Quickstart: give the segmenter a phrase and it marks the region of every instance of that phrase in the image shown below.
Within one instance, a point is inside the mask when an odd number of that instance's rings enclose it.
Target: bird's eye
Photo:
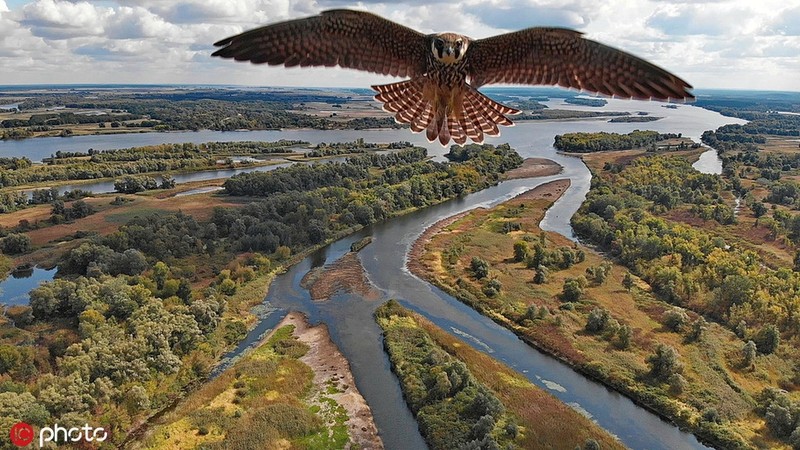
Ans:
[[[435,43],[435,47],[438,49],[443,49],[444,47],[444,41],[441,39],[436,39]]]
[[[458,49],[462,48],[463,42],[462,40],[458,40],[457,42],[456,40],[456,48]]]

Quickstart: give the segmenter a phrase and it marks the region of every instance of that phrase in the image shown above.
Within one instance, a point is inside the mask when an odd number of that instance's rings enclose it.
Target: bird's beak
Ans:
[[[448,46],[446,50],[448,55],[453,55],[455,54],[455,50],[453,46]]]

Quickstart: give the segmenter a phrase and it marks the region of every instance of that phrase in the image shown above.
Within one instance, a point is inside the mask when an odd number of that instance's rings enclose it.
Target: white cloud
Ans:
[[[459,2],[440,0],[363,0],[355,4],[346,0],[88,0],[0,0],[0,66],[13,68],[10,75],[3,74],[3,83],[70,82],[222,83],[266,85],[330,85],[353,86],[391,82],[391,78],[338,69],[290,69],[240,64],[209,57],[217,40],[266,23],[311,15],[326,9],[346,7],[371,11],[424,32],[453,31],[480,38],[531,26],[565,26],[582,30],[588,38],[632,52],[672,71],[698,87],[770,88],[800,90],[800,78],[786,75],[800,73],[800,3],[796,0],[609,0],[466,0]]]
[[[45,0],[38,0],[23,7],[23,17],[20,23],[30,28],[34,35],[52,39],[65,39],[73,37],[88,36],[92,35],[99,36],[104,32],[103,23],[109,15],[114,13],[111,8],[98,8],[87,2],[74,3],[65,1]]]

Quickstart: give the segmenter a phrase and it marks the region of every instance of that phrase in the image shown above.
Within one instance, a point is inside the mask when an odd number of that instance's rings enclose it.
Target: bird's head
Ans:
[[[432,36],[431,49],[434,56],[437,60],[447,65],[459,62],[464,56],[467,50],[469,43],[469,38],[453,33],[441,33]]]

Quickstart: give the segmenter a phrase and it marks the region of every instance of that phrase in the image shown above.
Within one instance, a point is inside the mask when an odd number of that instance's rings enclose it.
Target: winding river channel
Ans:
[[[503,131],[502,137],[493,139],[491,143],[509,142],[523,157],[542,157],[552,159],[565,167],[561,174],[548,177],[508,181],[477,193],[369,227],[319,250],[275,279],[265,300],[266,311],[262,319],[230,357],[239,355],[279,321],[288,310],[297,310],[306,314],[312,323],[327,323],[331,337],[349,361],[358,387],[372,409],[376,423],[387,449],[426,449],[383,350],[380,331],[371,314],[382,301],[370,301],[351,294],[339,294],[324,302],[313,302],[299,281],[311,269],[332,263],[349,251],[350,244],[367,235],[373,236],[373,242],[358,253],[370,280],[383,294],[384,299],[396,298],[404,305],[422,314],[439,326],[517,370],[564,402],[592,418],[626,445],[636,449],[688,449],[705,448],[693,435],[683,432],[615,392],[582,376],[561,362],[526,345],[513,334],[434,287],[409,273],[405,262],[411,244],[426,228],[441,219],[478,206],[492,206],[540,184],[569,177],[572,185],[547,213],[541,227],[574,238],[568,220],[586,197],[592,176],[581,160],[557,153],[552,146],[554,134],[604,131],[626,133],[636,129],[649,129],[665,132],[681,133],[698,141],[702,132],[729,123],[743,122],[692,106],[682,105],[675,109],[662,108],[660,103],[610,100],[605,110],[644,111],[664,119],[648,123],[609,123],[604,120],[590,120],[522,123]],[[82,151],[89,149],[121,148],[168,142],[299,139],[313,143],[350,141],[362,137],[369,142],[407,141],[428,147],[431,154],[439,158],[446,150],[404,130],[346,131],[289,130],[239,133],[206,132],[53,138],[0,143],[0,156],[28,156],[35,160],[59,150]],[[696,165],[699,170],[717,172],[716,155],[712,152]],[[556,100],[551,106],[566,107]]]

